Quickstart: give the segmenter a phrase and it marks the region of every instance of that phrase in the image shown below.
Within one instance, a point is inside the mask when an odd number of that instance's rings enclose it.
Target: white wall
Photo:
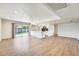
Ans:
[[[5,39],[13,37],[12,36],[12,28],[11,24],[12,26],[11,22],[6,20],[7,21],[3,20],[2,21],[2,32],[1,30],[2,34],[1,35],[2,39]]]
[[[0,42],[1,40],[1,18],[0,20]]]
[[[72,23],[60,24],[58,26],[58,32],[59,36],[70,37],[79,39],[79,22],[77,23]]]

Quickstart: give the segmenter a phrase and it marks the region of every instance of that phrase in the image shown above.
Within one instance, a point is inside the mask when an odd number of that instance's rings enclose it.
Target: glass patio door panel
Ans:
[[[29,31],[29,30],[28,26],[24,25],[17,25],[16,28],[15,33],[16,31],[16,36],[23,36],[28,35]]]

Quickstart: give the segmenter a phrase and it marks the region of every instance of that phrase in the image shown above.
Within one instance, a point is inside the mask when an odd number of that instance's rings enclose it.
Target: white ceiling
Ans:
[[[58,16],[57,15],[52,9],[52,11],[45,6],[44,4],[36,3],[28,3],[24,4],[23,2],[23,4],[19,3],[20,4],[14,3],[7,4],[3,3],[5,4],[0,4],[0,16],[3,18],[5,18],[18,21],[29,22],[36,23],[48,20],[56,20],[61,18]]]
[[[49,6],[47,7],[50,7],[52,10],[56,11],[61,9],[67,7],[68,4],[66,3],[48,3],[44,4]]]
[[[58,23],[56,24],[61,23],[66,23],[75,22],[79,22],[79,3],[69,3],[64,5],[66,5],[66,7],[62,8],[62,6],[59,6],[61,7],[57,10],[55,10],[52,5],[52,8],[49,9],[54,9],[55,13],[56,11],[56,14],[61,18],[58,20],[45,22],[41,22],[41,24],[44,23],[54,24]],[[58,5],[56,4],[55,4],[56,6]],[[61,9],[60,10],[60,8],[61,8]]]
[[[1,18],[13,20],[17,21],[26,22],[30,22],[34,24],[37,24],[46,23],[44,22],[48,23],[52,23],[56,21],[59,21],[57,22],[62,21],[68,19],[70,19],[74,17],[74,18],[78,17],[77,18],[79,17],[79,12],[78,14],[79,10],[79,4],[70,4],[62,3],[64,4],[60,3],[52,3],[48,4],[34,3],[2,3],[4,4],[0,4],[0,16]]]

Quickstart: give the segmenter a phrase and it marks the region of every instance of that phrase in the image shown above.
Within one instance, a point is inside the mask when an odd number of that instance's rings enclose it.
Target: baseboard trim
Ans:
[[[2,40],[13,39],[11,38],[4,38],[6,39],[2,39]]]
[[[68,38],[72,39],[76,39],[79,40],[77,38],[69,37],[64,36],[60,36],[58,37]]]
[[[55,37],[56,37],[59,35],[57,34],[52,35]]]

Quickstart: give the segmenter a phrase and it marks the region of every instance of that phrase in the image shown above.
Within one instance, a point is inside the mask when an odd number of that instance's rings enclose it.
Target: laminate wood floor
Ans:
[[[79,56],[79,41],[76,39],[71,38],[59,37],[50,37],[45,39],[41,39],[32,37],[17,37],[14,39],[10,39],[4,40],[1,42],[0,43],[0,55],[3,56]]]

